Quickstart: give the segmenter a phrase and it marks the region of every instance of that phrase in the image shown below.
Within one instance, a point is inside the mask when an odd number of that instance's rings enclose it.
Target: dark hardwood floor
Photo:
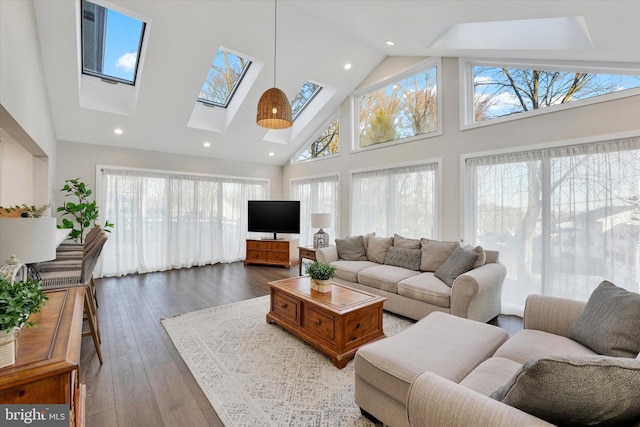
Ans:
[[[287,269],[273,267],[245,266],[239,262],[113,278],[97,279],[98,309],[102,338],[103,366],[99,364],[90,336],[83,337],[81,354],[80,379],[87,387],[87,399],[86,403],[87,427],[116,426],[146,427],[223,426],[160,323],[160,319],[214,306],[222,305],[269,294],[267,282],[298,275],[298,266]],[[512,333],[521,328],[521,319],[510,316],[500,316],[494,323]]]

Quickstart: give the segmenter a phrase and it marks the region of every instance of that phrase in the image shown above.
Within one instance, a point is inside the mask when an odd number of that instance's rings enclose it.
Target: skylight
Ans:
[[[83,73],[111,81],[127,83],[131,85],[135,84],[140,53],[145,27],[144,22],[90,2],[82,0],[82,67]]]
[[[206,104],[211,104],[226,108],[231,100],[235,92],[251,64],[251,61],[226,51],[219,49],[203,84],[199,95],[198,100]]]
[[[298,117],[320,91],[322,88],[321,86],[308,81],[302,86],[302,87],[291,102],[292,116],[294,122]]]

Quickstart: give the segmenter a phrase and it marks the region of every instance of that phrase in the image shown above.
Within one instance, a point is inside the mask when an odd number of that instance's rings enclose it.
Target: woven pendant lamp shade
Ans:
[[[290,104],[284,92],[274,87],[264,92],[259,101],[257,109],[257,124],[263,127],[273,129],[284,129],[292,126],[292,114]]]

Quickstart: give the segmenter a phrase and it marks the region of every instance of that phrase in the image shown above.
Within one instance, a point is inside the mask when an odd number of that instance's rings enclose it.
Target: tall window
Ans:
[[[438,98],[437,67],[433,65],[407,77],[397,80],[358,96],[357,103],[359,122],[359,147],[362,148],[377,144],[409,138],[438,131]]]
[[[340,146],[339,145],[339,116],[334,119],[310,145],[310,146],[295,158],[294,158],[293,162],[300,162],[312,159],[325,157],[339,153]]]
[[[640,138],[629,139],[470,159],[466,159],[467,184],[466,237],[488,249],[499,249],[501,261],[507,266],[507,277],[503,290],[503,312],[521,314],[527,295],[536,293],[585,300],[602,280],[606,280],[636,292],[640,291]]]
[[[291,192],[294,200],[300,200],[301,204],[301,223],[300,244],[304,246],[309,246],[313,244],[313,235],[319,230],[311,228],[311,213],[332,213],[332,224],[330,228],[322,229],[329,234],[331,241],[336,238],[340,229],[339,222],[339,180],[337,175],[333,176],[329,176],[297,180],[291,181]]]
[[[140,52],[145,28],[145,23],[139,20],[87,1],[82,0],[82,67],[83,73],[110,80],[135,85]]]
[[[225,177],[185,175],[158,171],[103,169],[101,173],[99,201],[102,219],[111,221],[115,226],[103,251],[97,275],[114,276],[164,270],[240,260],[245,256],[245,240],[247,236],[247,201],[251,199],[267,199],[269,185],[264,181]]]
[[[439,235],[438,184],[438,163],[428,163],[394,168],[352,173],[351,234],[364,234],[375,231],[377,236],[391,236],[395,233],[408,237],[416,238],[420,237],[435,238]]]
[[[570,103],[603,95],[625,91],[640,87],[640,76],[605,74],[581,71],[562,71],[546,69],[536,69],[499,66],[473,65],[473,122],[480,122]]]

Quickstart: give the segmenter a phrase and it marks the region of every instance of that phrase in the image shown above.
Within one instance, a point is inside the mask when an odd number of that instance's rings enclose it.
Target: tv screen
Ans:
[[[284,201],[262,200],[250,200],[248,203],[248,232],[265,232],[274,233],[274,239],[276,238],[275,234],[279,233],[300,234],[300,201]]]

